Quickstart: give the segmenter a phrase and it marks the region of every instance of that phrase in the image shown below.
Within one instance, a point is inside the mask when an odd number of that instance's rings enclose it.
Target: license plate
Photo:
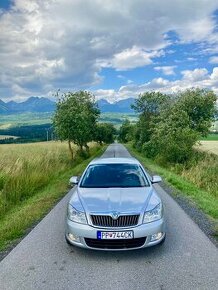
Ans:
[[[97,239],[133,239],[133,231],[110,231],[112,232],[104,231],[97,231]]]

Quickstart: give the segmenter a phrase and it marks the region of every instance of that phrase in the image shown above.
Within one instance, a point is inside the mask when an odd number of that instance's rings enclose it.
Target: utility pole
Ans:
[[[49,139],[49,129],[46,129],[47,137],[47,143]]]

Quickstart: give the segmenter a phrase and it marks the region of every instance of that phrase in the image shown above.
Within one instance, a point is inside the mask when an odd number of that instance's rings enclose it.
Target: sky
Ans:
[[[159,91],[165,93],[174,93],[189,88],[196,87],[209,89],[218,94],[218,0],[71,0],[0,0],[0,99],[7,101],[11,100],[22,101],[31,96],[40,96],[52,98],[59,88],[62,92],[81,90],[90,90],[98,99],[103,98],[111,102],[131,97],[135,97],[146,91]]]

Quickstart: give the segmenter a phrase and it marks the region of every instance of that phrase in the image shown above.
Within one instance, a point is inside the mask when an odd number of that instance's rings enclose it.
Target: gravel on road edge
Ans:
[[[166,191],[180,206],[192,219],[198,226],[208,237],[213,243],[217,248],[218,246],[218,239],[215,235],[214,229],[216,225],[214,221],[212,220],[201,210],[190,200],[185,196],[178,190],[174,188],[170,185],[164,182],[163,182],[159,185]]]
[[[207,236],[213,243],[217,248],[218,246],[218,238],[215,234],[214,230],[216,226],[216,223],[211,219],[201,210],[197,207],[197,205],[181,192],[172,185],[166,181],[161,181],[160,186],[169,194],[192,219],[198,226]],[[156,173],[150,170],[144,166],[150,175],[155,175]],[[137,158],[131,151],[131,155],[137,159]]]

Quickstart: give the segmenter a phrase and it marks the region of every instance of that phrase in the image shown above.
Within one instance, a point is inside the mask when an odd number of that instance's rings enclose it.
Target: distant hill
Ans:
[[[31,97],[24,102],[18,103],[14,101],[6,102],[8,103],[4,102],[0,99],[0,114],[11,114],[24,113],[31,112],[35,113],[52,112],[55,110],[55,102],[43,97],[39,98],[40,97]],[[122,100],[121,100],[111,104],[107,100],[103,99],[101,99],[97,102],[100,109],[102,113],[110,112],[117,113],[115,112],[124,113],[132,113],[133,111],[131,108],[131,104],[133,104],[134,100],[134,98],[130,98]]]
[[[109,112],[110,112],[129,113],[134,112],[131,108],[131,104],[135,103],[134,102],[134,98],[130,98],[122,100],[121,100],[111,104],[107,100],[103,99],[99,100],[98,103],[99,109],[100,109],[102,113]]]
[[[31,97],[30,98],[23,102],[19,103],[12,101],[5,103],[2,101],[5,107],[6,107],[6,111],[2,111],[0,106],[0,113],[14,114],[18,113],[33,112],[50,112],[54,111],[55,107],[55,103],[47,98]]]
[[[0,113],[7,113],[8,109],[6,103],[4,103],[1,99],[0,102]]]

